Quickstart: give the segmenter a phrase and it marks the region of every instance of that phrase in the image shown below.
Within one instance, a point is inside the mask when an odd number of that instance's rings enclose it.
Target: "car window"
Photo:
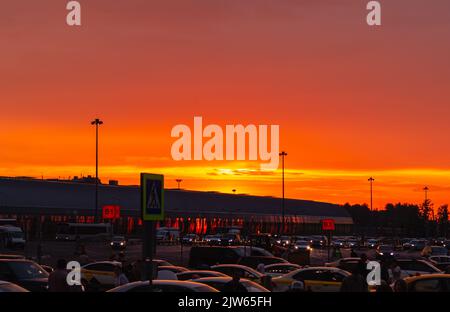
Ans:
[[[333,272],[329,271],[331,272],[324,272],[323,276],[325,281],[334,282],[342,282],[345,277],[345,276],[337,272]]]
[[[9,265],[10,269],[19,280],[23,279],[46,278],[47,278],[49,274],[39,266],[32,262],[10,262]]]
[[[439,279],[428,279],[424,280],[420,280],[415,282],[413,286],[413,291],[420,292],[440,292],[441,290],[441,284]]]
[[[323,277],[323,272],[320,270],[305,270],[298,273],[293,276],[294,279],[299,281],[308,280],[321,280]]]
[[[411,266],[411,270],[423,272],[432,273],[435,271],[429,266],[424,263],[418,261],[414,261]]]

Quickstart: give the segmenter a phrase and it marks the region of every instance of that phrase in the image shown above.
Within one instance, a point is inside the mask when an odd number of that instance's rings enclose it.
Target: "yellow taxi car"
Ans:
[[[351,275],[349,272],[333,267],[309,267],[296,270],[279,277],[275,278],[271,281],[275,284],[274,291],[279,292],[288,291],[293,282],[298,281],[304,282],[305,290],[316,292],[337,292],[339,291],[343,280],[347,277]]]
[[[404,278],[407,285],[408,292],[450,292],[450,274],[424,274],[422,275]]]
[[[95,285],[103,287],[114,287],[115,283],[115,274],[114,272],[117,267],[121,267],[122,264],[120,262],[112,261],[102,261],[98,262],[95,262],[84,265],[81,269],[82,284],[86,285],[95,286]]]

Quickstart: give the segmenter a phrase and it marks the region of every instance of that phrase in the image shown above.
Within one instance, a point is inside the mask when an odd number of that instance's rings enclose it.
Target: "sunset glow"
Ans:
[[[140,171],[166,174],[166,187],[176,188],[175,178],[183,178],[182,188],[263,195],[281,197],[281,170],[261,171],[258,162],[220,161],[174,161],[171,157],[171,128],[177,124],[191,124],[194,116],[202,116],[206,124],[276,124],[280,126],[280,149],[288,152],[286,159],[286,196],[335,203],[368,203],[370,199],[368,177],[374,176],[374,207],[381,210],[387,202],[421,203],[424,197],[423,186],[429,186],[429,197],[436,206],[450,202],[450,17],[450,2],[446,0],[421,1],[411,0],[406,7],[397,1],[385,2],[383,28],[370,30],[365,23],[365,1],[298,1],[209,1],[205,0],[191,1],[84,1],[85,22],[79,30],[64,27],[65,4],[55,0],[29,1],[7,1],[0,12],[0,145],[0,175],[52,178],[95,175],[94,129],[88,122],[99,116],[104,122],[100,129],[100,177],[104,183],[113,178],[124,184],[138,184]]]

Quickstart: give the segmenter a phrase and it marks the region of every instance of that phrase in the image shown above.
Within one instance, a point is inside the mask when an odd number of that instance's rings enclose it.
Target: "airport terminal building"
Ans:
[[[281,198],[173,189],[165,189],[165,220],[160,222],[158,226],[178,227],[182,233],[213,234],[225,228],[239,227],[248,233],[281,233]],[[24,178],[0,178],[0,218],[16,218],[29,238],[33,238],[40,225],[44,235],[53,236],[59,223],[71,222],[84,223],[93,223],[95,207],[95,183],[94,179],[51,180]],[[344,234],[352,232],[353,220],[343,207],[335,204],[303,200],[285,199],[286,234],[321,234],[321,219],[334,219],[336,224],[336,234]],[[115,205],[120,207],[120,218],[113,221],[115,232],[131,235],[139,232],[141,223],[140,194],[140,186],[123,186],[112,180],[109,184],[99,184],[98,198],[99,202],[98,216],[101,220],[102,206]]]

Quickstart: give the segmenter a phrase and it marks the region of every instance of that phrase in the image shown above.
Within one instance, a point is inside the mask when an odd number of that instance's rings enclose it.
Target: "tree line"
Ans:
[[[427,199],[421,205],[405,203],[387,203],[384,210],[379,210],[371,211],[367,204],[359,204],[351,205],[347,203],[343,206],[353,219],[354,223],[354,230],[357,234],[366,235],[389,235],[409,237],[449,237],[449,221],[448,204],[438,207],[436,211],[431,200]]]

